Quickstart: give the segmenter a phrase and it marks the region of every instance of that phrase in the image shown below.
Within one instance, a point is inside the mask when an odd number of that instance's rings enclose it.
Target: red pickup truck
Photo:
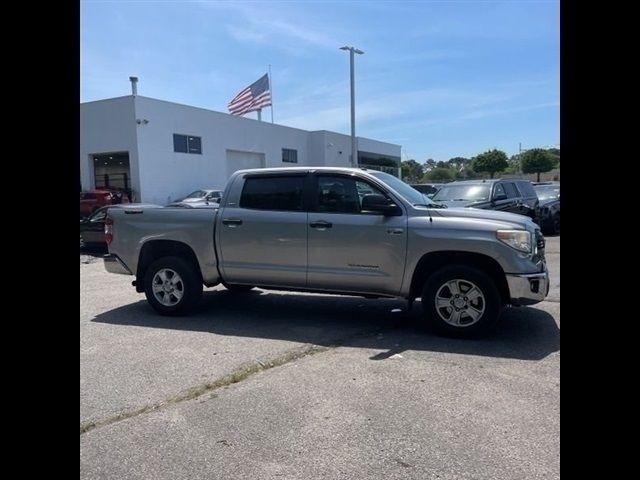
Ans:
[[[86,217],[101,207],[123,203],[130,203],[128,198],[124,193],[103,189],[96,189],[80,193],[80,217]]]

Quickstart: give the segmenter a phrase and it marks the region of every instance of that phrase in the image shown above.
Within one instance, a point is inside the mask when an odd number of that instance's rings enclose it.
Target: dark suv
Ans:
[[[452,182],[442,186],[438,192],[432,197],[433,201],[452,207],[464,207],[499,210],[528,216],[537,221],[537,212],[539,201],[530,181],[514,179],[495,179],[493,180],[473,180]]]

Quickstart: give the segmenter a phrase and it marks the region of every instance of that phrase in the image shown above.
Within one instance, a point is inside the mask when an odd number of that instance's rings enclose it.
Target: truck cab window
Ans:
[[[318,204],[317,211],[331,213],[346,213],[357,214],[361,213],[362,198],[366,195],[371,194],[378,194],[385,195],[379,189],[365,182],[352,178],[340,176],[318,176]]]
[[[267,177],[247,178],[241,194],[240,203],[240,207],[252,209],[282,211],[303,211],[303,177],[299,176],[279,176],[277,177]]]

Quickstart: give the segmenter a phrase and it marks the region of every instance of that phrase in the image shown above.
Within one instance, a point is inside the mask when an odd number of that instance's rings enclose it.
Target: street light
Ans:
[[[344,46],[339,49],[351,52],[350,53],[350,73],[351,95],[351,163],[352,167],[357,165],[357,154],[355,134],[355,94],[354,71],[354,54],[364,54],[364,52],[354,47]]]

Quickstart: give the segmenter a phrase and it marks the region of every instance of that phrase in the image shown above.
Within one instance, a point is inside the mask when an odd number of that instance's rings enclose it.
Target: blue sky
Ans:
[[[494,147],[513,155],[522,141],[522,149],[559,144],[559,1],[493,1],[471,0],[445,1],[136,1],[81,1],[81,98],[82,102],[130,94],[129,75],[139,76],[138,94],[225,112],[233,96],[264,74],[271,63],[275,123],[310,130],[329,130],[350,134],[349,54],[338,47],[352,44],[366,53],[356,57],[356,135],[401,144],[404,159],[413,158],[422,163],[427,159],[446,160],[455,156],[470,157]],[[270,120],[270,110],[265,108],[262,119]]]

